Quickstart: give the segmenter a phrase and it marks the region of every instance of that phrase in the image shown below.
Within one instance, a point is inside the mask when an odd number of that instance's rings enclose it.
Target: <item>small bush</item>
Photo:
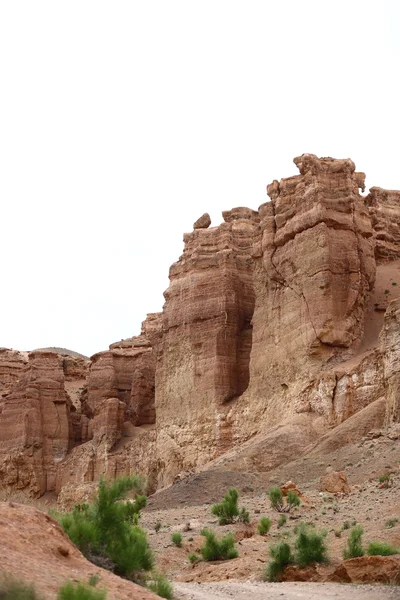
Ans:
[[[269,494],[269,498],[273,509],[279,512],[281,512],[284,510],[283,495],[281,490],[279,486],[275,486],[270,489]]]
[[[171,537],[171,539],[174,545],[180,548],[181,546],[182,548],[182,535],[178,532],[174,532]]]
[[[258,526],[258,533],[261,535],[266,535],[269,531],[271,527],[272,522],[271,521],[268,517],[262,517]]]
[[[386,543],[382,542],[370,542],[367,551],[368,555],[373,556],[377,555],[386,556],[392,555],[400,553],[399,549],[397,549],[390,545]]]
[[[249,512],[243,507],[242,507],[239,513],[238,520],[240,522],[245,523],[249,523],[250,521]]]
[[[342,526],[342,530],[346,530],[350,529],[350,523],[349,521],[345,521]]]
[[[236,488],[231,488],[225,496],[222,502],[218,504],[213,505],[211,510],[212,514],[213,514],[219,518],[219,524],[222,525],[233,523],[235,518],[239,515],[238,502],[238,492]]]
[[[347,544],[347,548],[344,549],[343,554],[344,560],[348,559],[353,558],[364,556],[364,551],[362,547],[362,536],[364,532],[362,525],[356,525],[351,531],[348,537]]]
[[[277,543],[279,544],[271,546],[269,551],[270,555],[273,560],[268,564],[264,574],[264,580],[272,582],[280,580],[280,576],[283,571],[287,565],[291,564],[293,560],[291,549],[288,543],[284,542]]]
[[[298,534],[295,543],[295,560],[297,564],[302,567],[314,562],[322,563],[327,561],[327,548],[325,543],[326,531],[321,531],[319,532],[313,528],[308,527],[305,523],[302,523],[299,528]]]
[[[146,532],[138,526],[138,517],[140,510],[146,505],[146,496],[136,494],[135,501],[122,501],[130,490],[139,491],[143,485],[143,480],[137,476],[122,477],[111,482],[100,480],[98,492],[92,504],[76,505],[71,513],[55,515],[64,530],[73,542],[83,553],[90,560],[95,564],[100,564],[105,566],[119,575],[134,578],[140,578],[140,572],[151,570],[153,563],[153,557],[147,541]]]
[[[230,533],[218,540],[216,537],[215,533],[208,529],[203,529],[201,533],[206,539],[205,544],[200,550],[200,552],[204,560],[208,561],[223,560],[229,560],[237,557],[238,553],[234,545],[234,539],[232,534]]]
[[[152,581],[147,585],[148,589],[149,589],[159,596],[168,600],[173,600],[173,588],[171,584],[168,580],[163,574],[159,573],[152,573]]]
[[[286,499],[286,504],[284,500],[283,494],[279,486],[273,486],[269,492],[269,496],[272,508],[278,512],[282,513],[285,512],[289,512],[293,508],[299,506],[301,502],[299,496],[293,490],[289,490]]]
[[[59,591],[57,596],[57,600],[105,600],[106,596],[106,590],[97,590],[92,586],[88,586],[80,582],[74,584],[70,581],[62,586]]]
[[[154,527],[156,533],[158,533],[160,530],[162,526],[161,522],[159,521],[157,521]]]
[[[293,490],[289,490],[287,494],[287,504],[289,507],[289,509],[299,506],[301,503],[299,496]]]
[[[0,580],[0,596],[1,600],[42,600],[40,596],[36,592],[33,585],[28,584],[23,581],[15,579],[15,578],[7,574],[3,574]]]
[[[278,520],[278,524],[277,522],[278,528],[280,528],[282,527],[286,524],[287,520],[287,516],[285,514],[281,514]]]
[[[193,553],[189,555],[188,558],[191,564],[196,564],[200,559],[198,555],[194,553]]]
[[[392,484],[392,479],[390,474],[386,473],[379,477],[379,483],[381,487],[387,488],[391,486]]]
[[[393,518],[389,518],[385,523],[385,527],[388,528],[392,528],[396,526],[399,521],[400,520],[396,517],[391,517]]]

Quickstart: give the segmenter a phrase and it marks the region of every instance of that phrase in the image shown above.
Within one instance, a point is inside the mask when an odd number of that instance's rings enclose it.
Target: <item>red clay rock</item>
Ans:
[[[387,190],[377,187],[372,187],[369,194],[366,198],[366,202],[369,208],[376,243],[375,248],[375,255],[377,260],[384,261],[400,258],[400,191]]]
[[[55,489],[56,465],[67,455],[70,435],[69,412],[69,400],[64,388],[64,377],[61,358],[55,352],[37,352],[29,353],[29,361],[14,388],[5,400],[0,417],[0,487],[23,489],[33,494],[41,494]]]
[[[96,587],[107,589],[107,600],[155,600],[159,597],[148,590],[99,567],[86,560],[78,549],[74,546],[58,524],[50,517],[31,507],[15,504],[0,502],[0,562],[2,571],[34,585],[38,594],[46,600],[54,600],[60,587],[68,580],[87,582],[92,575],[100,579]]]
[[[345,472],[341,471],[342,472],[332,472],[328,473],[320,478],[319,486],[321,491],[333,493],[343,493],[347,494],[351,491],[349,486],[347,482],[347,478]]]
[[[374,584],[378,583],[396,585],[400,585],[400,555],[393,556],[366,556],[347,560],[340,564],[328,580],[352,583],[370,583]]]

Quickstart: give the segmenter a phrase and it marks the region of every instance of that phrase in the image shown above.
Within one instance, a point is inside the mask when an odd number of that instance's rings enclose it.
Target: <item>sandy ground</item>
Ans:
[[[394,587],[384,586],[329,584],[295,583],[281,583],[277,584],[269,583],[229,582],[225,583],[190,584],[186,583],[176,583],[174,587],[176,600],[233,600],[271,600],[275,599],[284,600],[319,600],[335,598],[337,600],[377,600],[396,599],[400,598],[400,590]]]

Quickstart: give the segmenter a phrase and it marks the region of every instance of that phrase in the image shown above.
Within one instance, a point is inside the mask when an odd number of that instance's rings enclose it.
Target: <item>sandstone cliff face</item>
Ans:
[[[400,257],[400,213],[399,209],[400,203],[400,191],[387,190],[377,187],[372,187],[366,199],[376,240],[375,255],[377,260],[392,260]]]
[[[0,486],[27,490],[34,494],[41,494],[55,488],[56,466],[66,456],[69,444],[69,403],[64,387],[64,377],[61,358],[56,354],[49,352],[32,352],[22,374],[10,394],[6,397],[0,417]]]
[[[170,287],[165,293],[166,300],[162,320],[162,336],[157,345],[156,392],[157,446],[162,482],[169,482],[176,473],[212,458],[216,452],[222,452],[230,447],[232,440],[226,421],[229,405],[245,391],[249,382],[249,364],[252,341],[252,319],[254,307],[253,271],[254,265],[252,258],[254,241],[260,237],[259,217],[257,212],[243,207],[223,213],[224,223],[216,228],[195,230],[184,237],[185,247],[182,258],[170,268]]]
[[[241,207],[223,213],[223,224],[211,228],[209,215],[204,214],[184,237],[184,253],[172,267],[163,312],[148,315],[140,336],[124,339],[92,357],[90,366],[80,359],[55,358],[51,366],[47,354],[32,354],[21,378],[19,357],[0,353],[0,385],[11,382],[14,390],[0,401],[0,472],[9,485],[32,486],[37,493],[47,489],[68,490],[64,496],[73,497],[72,486],[94,482],[102,475],[112,476],[139,471],[149,476],[151,489],[167,485],[188,472],[212,464],[243,470],[250,464],[261,470],[278,462],[284,445],[288,458],[372,404],[386,403],[386,422],[399,421],[400,360],[400,192],[373,188],[363,197],[365,174],[356,172],[354,162],[306,155],[294,159],[300,174],[268,185],[269,200],[256,211]],[[16,414],[34,414],[24,429],[21,419],[13,436],[11,424]],[[55,406],[62,414],[62,427],[54,433]],[[243,444],[240,458],[234,454],[237,444]]]
[[[326,365],[349,358],[362,340],[364,316],[369,294],[375,279],[374,237],[367,205],[358,188],[363,187],[364,175],[356,172],[351,160],[318,159],[312,155],[304,155],[295,160],[301,174],[267,186],[271,201],[261,206],[258,212],[242,208],[224,214],[225,223],[217,228],[198,230],[184,236],[185,248],[182,257],[171,269],[163,316],[163,336],[158,348],[156,376],[156,408],[159,431],[157,438],[161,484],[170,483],[175,472],[208,462],[230,447],[304,408],[305,401],[309,410],[320,412],[328,424],[335,420],[331,405],[325,407],[306,394],[311,382]],[[352,407],[337,408],[339,421],[367,401],[360,391]],[[294,399],[301,395],[307,395],[300,410]],[[337,376],[333,375],[330,387],[336,388]]]
[[[0,396],[9,391],[18,380],[23,369],[27,362],[27,357],[25,353],[4,348],[0,348]]]

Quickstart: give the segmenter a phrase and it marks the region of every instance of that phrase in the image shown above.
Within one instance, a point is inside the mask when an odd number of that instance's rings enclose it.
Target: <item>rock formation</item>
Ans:
[[[1,469],[10,485],[30,486],[39,492],[56,487],[57,491],[93,482],[100,477],[140,471],[149,476],[151,489],[168,485],[177,478],[208,465],[243,470],[249,463],[261,471],[279,463],[280,453],[288,459],[371,404],[380,420],[385,401],[387,423],[399,421],[400,355],[399,315],[400,271],[400,192],[373,188],[363,197],[365,174],[356,172],[354,162],[305,154],[294,160],[300,174],[271,183],[267,188],[270,199],[256,211],[242,206],[223,213],[223,223],[212,228],[207,213],[195,222],[193,232],[185,234],[183,255],[170,267],[170,283],[162,313],[148,314],[140,335],[117,342],[92,357],[89,372],[83,359],[53,358],[54,378],[46,366],[46,378],[31,379],[45,359],[33,353],[26,368],[19,357],[0,352],[0,385],[13,384],[13,390],[0,403]],[[15,412],[35,414],[34,436],[19,423],[11,435]],[[54,424],[54,406],[62,413],[62,427],[56,435],[48,424]],[[22,469],[12,466],[17,450]],[[27,482],[35,464],[34,485]]]
[[[34,494],[42,494],[55,488],[56,469],[58,464],[67,454],[70,438],[69,411],[69,400],[64,388],[64,377],[61,358],[52,352],[32,352],[26,365],[12,391],[5,399],[0,417],[0,481],[2,487],[27,489]]]

